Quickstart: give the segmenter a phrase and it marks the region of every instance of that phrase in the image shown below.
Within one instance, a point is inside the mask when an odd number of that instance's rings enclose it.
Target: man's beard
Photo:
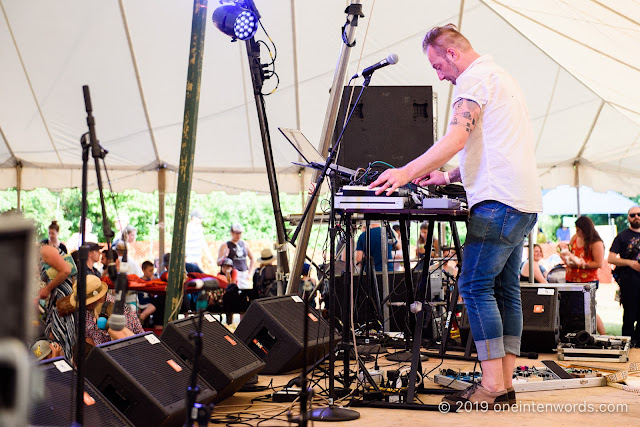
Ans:
[[[633,219],[635,220],[631,220],[630,223],[631,228],[638,229],[636,228],[640,228],[640,219]]]

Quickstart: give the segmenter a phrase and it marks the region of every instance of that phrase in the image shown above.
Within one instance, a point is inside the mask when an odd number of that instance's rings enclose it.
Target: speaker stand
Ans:
[[[208,426],[210,419],[214,404],[204,405],[196,402],[198,394],[200,390],[197,384],[198,374],[200,362],[200,358],[202,353],[202,327],[203,309],[199,307],[197,323],[194,317],[193,320],[195,329],[191,336],[194,341],[194,358],[190,384],[187,388],[186,426],[193,426],[197,424],[199,426]]]

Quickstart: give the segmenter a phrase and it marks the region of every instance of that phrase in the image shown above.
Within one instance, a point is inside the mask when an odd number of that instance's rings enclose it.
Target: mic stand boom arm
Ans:
[[[103,233],[107,242],[109,263],[108,269],[110,277],[123,299],[127,286],[127,278],[125,273],[118,274],[115,265],[115,258],[111,244],[114,233],[110,227],[104,199],[99,159],[104,159],[107,151],[101,147],[97,138],[95,128],[95,120],[92,114],[92,106],[88,85],[83,85],[83,91],[87,120],[89,140],[87,143],[86,134],[81,139],[83,167],[82,165],[82,174],[81,223],[80,227],[81,241],[76,293],[83,297],[77,298],[78,304],[78,318],[76,362],[77,370],[76,399],[76,425],[84,425],[84,403],[83,399],[85,374],[84,365],[86,314],[86,279],[88,252],[88,248],[85,242],[85,223],[87,211],[87,197],[88,159],[90,150],[94,159],[96,176],[100,199],[102,214]],[[123,259],[126,263],[126,244]]]

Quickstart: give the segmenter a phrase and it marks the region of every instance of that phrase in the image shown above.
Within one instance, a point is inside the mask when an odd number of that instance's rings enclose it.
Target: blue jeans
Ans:
[[[519,280],[524,240],[537,221],[537,214],[524,213],[497,201],[484,201],[474,206],[471,210],[464,250],[459,285],[459,291],[464,300],[479,360],[501,359],[507,353],[519,355],[523,321]]]

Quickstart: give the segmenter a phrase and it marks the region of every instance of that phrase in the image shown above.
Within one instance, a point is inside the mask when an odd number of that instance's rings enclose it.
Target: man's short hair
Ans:
[[[437,26],[428,31],[423,40],[422,47],[425,54],[429,45],[440,55],[444,56],[448,47],[454,47],[463,52],[470,50],[472,48],[469,40],[460,33],[455,25],[451,23],[440,27]]]
[[[154,267],[153,263],[149,261],[144,261],[141,266],[142,270],[144,270],[148,267]]]

